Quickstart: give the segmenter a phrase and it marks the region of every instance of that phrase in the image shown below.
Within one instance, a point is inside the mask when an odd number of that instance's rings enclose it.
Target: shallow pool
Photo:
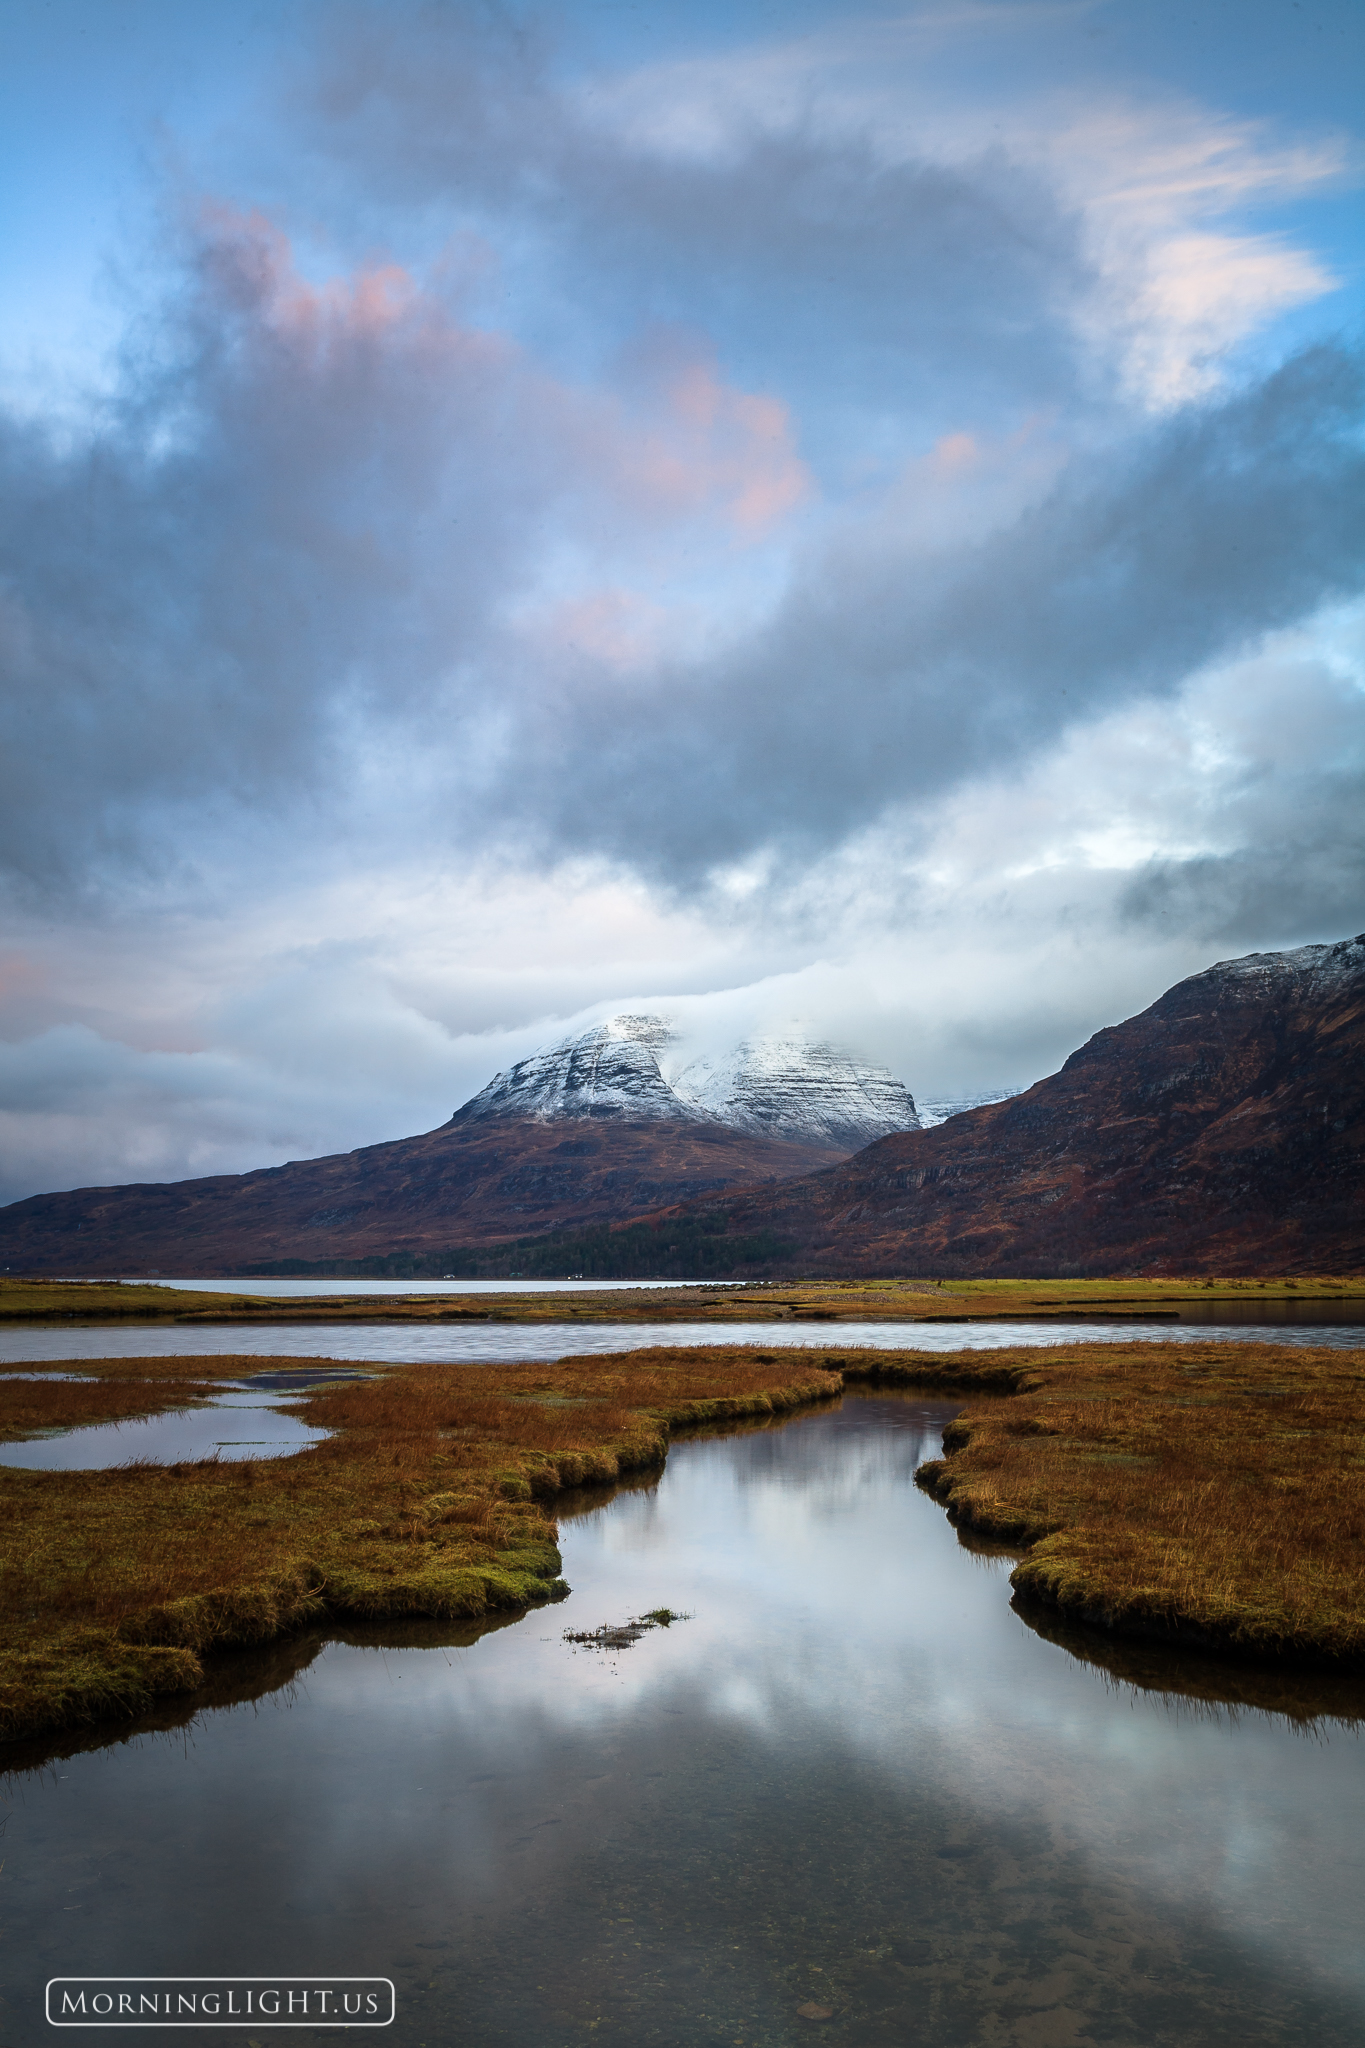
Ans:
[[[324,1370],[319,1371],[262,1373],[235,1385],[226,1383],[206,1402],[149,1416],[59,1430],[22,1441],[0,1442],[0,1465],[29,1470],[108,1470],[137,1460],[167,1465],[215,1458],[228,1462],[288,1456],[325,1440],[329,1433],[281,1411],[306,1388],[357,1374]],[[23,1378],[71,1380],[79,1375],[37,1372]]]

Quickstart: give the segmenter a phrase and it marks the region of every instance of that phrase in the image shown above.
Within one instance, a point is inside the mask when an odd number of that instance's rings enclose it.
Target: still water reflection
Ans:
[[[222,1462],[243,1462],[291,1455],[326,1440],[329,1433],[282,1411],[308,1388],[364,1376],[352,1369],[321,1364],[313,1368],[258,1372],[245,1381],[221,1383],[213,1397],[199,1405],[116,1422],[53,1430],[29,1439],[0,1443],[0,1465],[33,1470],[83,1470],[116,1468],[134,1461],[168,1464],[218,1458]],[[80,1379],[81,1375],[59,1372],[12,1373],[6,1382]]]
[[[20,2045],[43,2038],[42,1985],[54,1973],[361,1971],[394,1977],[403,2048],[796,2042],[1037,2048],[1080,2042],[1162,2044],[1358,2043],[1365,2017],[1360,1911],[1365,1788],[1360,1741],[1339,1719],[1298,1728],[1271,1714],[1196,1709],[1122,1686],[1031,1632],[1008,1607],[1007,1562],[971,1556],[910,1477],[953,1409],[909,1398],[855,1398],[778,1428],[676,1445],[662,1477],[562,1526],[571,1600],[462,1645],[416,1630],[413,1648],[334,1641],[286,1688],[244,1707],[204,1711],[188,1729],[71,1755],[13,1780],[0,1892],[11,1934],[0,2038]],[[571,1647],[562,1636],[663,1605],[692,1615],[612,1656]]]
[[[1346,1322],[1206,1324],[1121,1318],[1090,1321],[713,1323],[670,1322],[419,1325],[396,1323],[240,1324],[29,1324],[0,1328],[0,1365],[118,1357],[210,1356],[296,1356],[354,1360],[470,1363],[543,1359],[622,1352],[648,1346],[753,1345],[768,1349],[790,1347],[915,1349],[929,1352],[1085,1342],[1181,1341],[1255,1341],[1340,1348],[1360,1347],[1363,1330]]]
[[[57,1471],[111,1469],[137,1461],[167,1465],[215,1458],[223,1462],[244,1462],[291,1455],[327,1440],[328,1433],[281,1411],[291,1398],[234,1390],[219,1394],[199,1407],[166,1411],[155,1415],[52,1432],[35,1438],[0,1444],[0,1465],[19,1469]]]

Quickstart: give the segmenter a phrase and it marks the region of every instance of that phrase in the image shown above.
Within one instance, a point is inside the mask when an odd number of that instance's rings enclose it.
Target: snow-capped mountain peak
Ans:
[[[666,1079],[679,1038],[668,1018],[659,1015],[622,1014],[533,1054],[493,1080],[457,1113],[461,1121],[495,1115],[529,1116],[541,1120],[596,1118],[669,1119],[718,1124],[741,1130],[854,1150],[893,1131],[918,1128],[920,1120],[909,1092],[888,1070],[854,1053],[796,1036],[749,1038],[723,1055],[696,1058]]]
[[[764,1037],[745,1040],[726,1055],[701,1057],[684,1068],[674,1083],[675,1093],[701,1113],[740,1129],[857,1148],[893,1131],[919,1128],[919,1118],[909,1092],[888,1070],[853,1053],[796,1037]]]
[[[659,1057],[675,1036],[667,1020],[659,1016],[623,1014],[537,1052],[494,1079],[459,1112],[462,1119],[491,1115],[523,1115],[540,1119],[609,1117],[670,1118],[686,1113],[661,1073]]]

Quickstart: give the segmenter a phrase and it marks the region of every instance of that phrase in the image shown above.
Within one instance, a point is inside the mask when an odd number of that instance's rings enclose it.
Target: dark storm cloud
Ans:
[[[1161,934],[1183,934],[1240,951],[1294,944],[1306,931],[1336,937],[1365,923],[1365,833],[1351,821],[1343,838],[1334,832],[1308,831],[1270,846],[1248,846],[1228,855],[1153,862],[1137,872],[1119,897],[1117,908],[1122,925]],[[1365,781],[1354,792],[1354,816],[1358,819],[1365,794]]]
[[[195,231],[185,292],[161,314],[148,360],[131,354],[120,398],[105,421],[72,453],[32,426],[0,420],[0,667],[7,741],[0,858],[37,882],[136,855],[167,830],[192,841],[208,806],[298,816],[316,791],[348,778],[358,746],[460,668],[531,548],[548,500],[538,385],[514,352],[455,323],[409,293],[402,274],[380,271],[337,293],[311,293],[292,273],[284,245],[263,223],[216,216]],[[510,409],[524,431],[504,431]]]
[[[1306,933],[1323,936],[1351,934],[1365,925],[1365,702],[1355,690],[1351,724],[1336,756],[1319,762],[1315,773],[1254,777],[1250,787],[1230,797],[1220,823],[1242,842],[1227,853],[1152,860],[1133,872],[1118,895],[1116,910],[1120,929],[1145,937],[1185,934],[1234,951],[1293,944]]]
[[[1361,368],[1341,349],[1314,349],[1250,392],[1153,431],[1110,470],[1072,476],[1047,502],[986,543],[926,556],[868,530],[807,567],[774,621],[737,656],[622,676],[561,652],[529,661],[500,618],[558,535],[591,532],[590,499],[609,500],[621,451],[592,409],[531,373],[516,351],[462,329],[386,272],[330,296],[301,286],[266,230],[219,221],[203,243],[172,351],[89,446],[62,455],[30,429],[8,428],[0,451],[6,723],[11,743],[2,842],[10,868],[43,879],[203,826],[205,807],[257,809],[303,832],[313,797],[344,805],[384,752],[421,744],[420,784],[438,790],[438,820],[389,787],[385,802],[458,843],[510,837],[544,857],[603,850],[680,880],[774,840],[825,847],[892,804],[927,795],[1034,748],[1073,720],[1134,693],[1174,688],[1191,668],[1358,585],[1365,566],[1365,464],[1358,437]]]
[[[1199,788],[1184,791],[1187,804],[1210,815],[1216,849],[1193,855],[1155,857],[1131,872],[1115,901],[1119,932],[1144,943],[1183,933],[1229,952],[1293,943],[1305,936],[1345,935],[1365,924],[1365,695],[1349,651],[1356,623],[1345,615],[1330,623],[1315,649],[1297,633],[1251,660],[1208,677],[1193,720],[1214,742],[1215,761],[1206,763]],[[1173,790],[1165,801],[1178,840],[1180,798]]]

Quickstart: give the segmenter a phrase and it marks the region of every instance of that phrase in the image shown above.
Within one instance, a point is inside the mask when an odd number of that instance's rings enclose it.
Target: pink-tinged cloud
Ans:
[[[258,358],[276,353],[306,410],[330,387],[336,402],[354,407],[350,430],[361,436],[386,414],[391,430],[403,411],[402,435],[411,433],[413,406],[429,393],[426,464],[440,463],[444,435],[451,460],[468,457],[457,443],[468,432],[488,451],[500,444],[515,472],[533,471],[550,496],[563,489],[596,506],[596,519],[661,526],[710,518],[725,535],[758,539],[811,494],[811,476],[797,453],[789,408],[771,395],[741,391],[725,383],[710,357],[693,352],[641,389],[596,391],[565,383],[536,366],[511,337],[462,323],[445,299],[402,265],[386,261],[318,284],[301,275],[288,237],[265,215],[210,202],[199,210],[199,267],[213,301],[237,320],[239,347]],[[282,371],[262,371],[279,384]]]
[[[665,643],[670,611],[640,592],[614,587],[590,590],[555,607],[542,628],[542,637],[552,646],[620,670],[638,667],[657,657]]]
[[[960,474],[974,466],[980,458],[981,450],[977,438],[969,432],[957,432],[941,437],[931,452],[931,464],[943,475],[951,476]]]
[[[350,275],[313,283],[300,274],[289,237],[261,210],[242,212],[218,200],[206,200],[199,209],[200,266],[220,298],[302,353],[324,356],[328,351],[362,344],[415,346],[490,361],[509,359],[516,351],[504,337],[460,324],[443,301],[426,289],[407,267],[395,262],[374,263]]]
[[[0,953],[0,1006],[15,996],[27,997],[45,985],[48,979],[48,970],[21,952]]]
[[[657,508],[687,515],[714,513],[746,539],[758,539],[811,494],[812,478],[796,451],[790,411],[782,401],[765,394],[747,393],[725,384],[710,361],[695,360],[681,367],[663,386],[661,416],[649,425],[629,453],[629,485]]]

